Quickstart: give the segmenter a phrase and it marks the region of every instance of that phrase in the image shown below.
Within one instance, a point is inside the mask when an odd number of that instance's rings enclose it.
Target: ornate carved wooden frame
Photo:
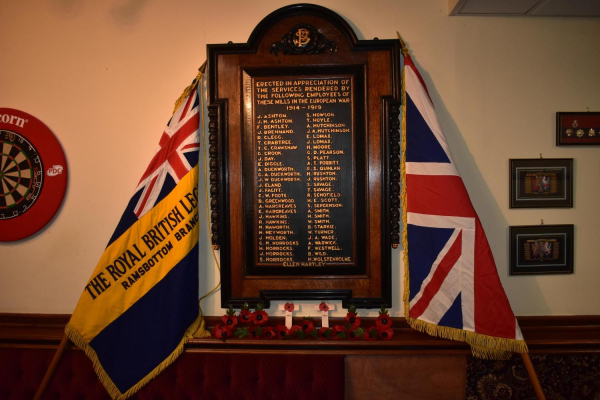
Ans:
[[[400,44],[398,40],[358,40],[354,30],[337,14],[321,6],[301,4],[284,7],[275,11],[262,20],[253,31],[247,44],[208,44],[210,169],[212,245],[221,251],[221,306],[263,303],[268,307],[270,300],[341,300],[344,307],[351,303],[362,308],[391,307],[391,248],[399,244],[400,170],[399,108],[401,96],[400,59]],[[245,101],[244,86],[254,76],[327,76],[340,73],[352,76],[355,87],[353,115],[356,133],[356,150],[353,156],[357,210],[354,214],[356,231],[353,247],[356,251],[355,264],[341,269],[326,264],[322,267],[256,268],[252,256],[255,243],[253,237],[254,206],[248,192],[253,190],[254,181],[247,168],[254,161],[248,148],[252,146],[253,137],[244,118]],[[294,42],[296,33],[300,28],[307,39]]]

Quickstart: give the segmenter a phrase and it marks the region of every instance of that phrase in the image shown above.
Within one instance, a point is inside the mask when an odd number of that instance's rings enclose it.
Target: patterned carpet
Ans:
[[[600,354],[552,354],[550,355],[531,355],[532,362],[536,371],[547,400],[600,400]],[[467,385],[466,396],[467,400],[526,400],[537,399],[520,356],[516,354],[511,360],[503,361],[484,360],[469,357],[467,365]]]

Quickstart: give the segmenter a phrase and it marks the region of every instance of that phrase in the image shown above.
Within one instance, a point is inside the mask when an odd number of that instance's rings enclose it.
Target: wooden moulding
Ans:
[[[220,241],[219,234],[220,208],[219,210],[220,200],[219,202],[220,186],[219,171],[218,167],[219,163],[218,149],[219,147],[218,138],[218,134],[220,122],[219,117],[219,106],[211,106],[208,108],[209,126],[209,168],[210,192],[211,222],[211,243],[215,251],[218,250]]]
[[[350,25],[336,13],[317,5],[297,4],[276,10],[261,21],[251,34],[247,43],[211,44],[207,45],[209,109],[211,113],[211,163],[212,243],[221,250],[221,306],[264,303],[268,308],[271,300],[339,300],[344,307],[352,303],[358,308],[391,307],[391,248],[399,244],[399,109],[401,94],[400,69],[400,44],[398,40],[359,40]],[[310,79],[349,82],[349,86],[341,86],[324,95],[348,96],[352,100],[347,108],[337,108],[342,102],[322,104],[321,112],[331,114],[351,129],[351,136],[345,136],[342,162],[352,167],[341,167],[336,184],[350,191],[343,198],[343,208],[331,209],[331,220],[337,232],[343,232],[339,251],[333,246],[324,250],[316,257],[311,252],[310,192],[313,188],[309,171],[311,165],[308,127],[295,128],[292,137],[296,140],[306,133],[304,143],[296,141],[297,149],[277,156],[287,166],[302,162],[308,167],[298,167],[303,180],[293,189],[283,189],[298,205],[298,221],[289,222],[293,234],[282,242],[294,242],[285,262],[263,256],[279,245],[271,243],[271,250],[263,247],[264,229],[260,210],[262,184],[261,171],[261,130],[259,109],[266,110],[260,101],[266,94],[258,87],[269,80],[293,85],[309,99],[308,89],[299,83]],[[299,103],[307,105],[306,111],[290,109],[291,127],[309,123],[309,103]],[[305,46],[298,45],[301,37],[299,29],[310,38]],[[269,110],[281,110],[284,103],[275,101]],[[269,89],[270,101],[280,95]],[[341,136],[330,139],[335,143]]]
[[[213,339],[194,339],[186,346],[186,351],[214,353],[224,352],[233,353],[297,353],[348,354],[470,354],[469,347],[463,343],[436,338],[414,330],[409,327],[404,318],[393,318],[394,337],[391,341],[307,340],[253,340],[232,338],[227,340]],[[600,353],[600,316],[529,316],[517,318],[531,353]],[[71,316],[64,314],[0,314],[0,347],[56,348],[64,335],[64,327]],[[284,317],[270,317],[267,327],[284,323]],[[220,317],[206,317],[208,329],[221,322]],[[374,325],[374,318],[363,318],[361,326],[366,327]],[[331,318],[330,326],[345,323],[344,318]],[[301,318],[294,317],[294,324],[300,324]]]

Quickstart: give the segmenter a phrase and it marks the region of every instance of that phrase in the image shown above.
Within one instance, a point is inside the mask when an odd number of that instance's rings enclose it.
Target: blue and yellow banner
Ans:
[[[189,337],[207,336],[199,309],[198,242],[198,155],[199,145],[198,128],[202,114],[197,88],[198,81],[203,77],[199,74],[169,122],[160,140],[160,145],[83,292],[66,330],[67,336],[89,356],[100,379],[113,399],[125,399],[136,392],[177,358]]]

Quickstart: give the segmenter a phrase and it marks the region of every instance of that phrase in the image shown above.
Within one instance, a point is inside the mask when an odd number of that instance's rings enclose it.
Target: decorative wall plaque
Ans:
[[[510,159],[510,208],[553,208],[560,207],[573,208],[573,159],[540,159]]]
[[[539,225],[535,226],[510,226],[510,275],[520,275],[574,273],[574,225]]]
[[[263,302],[268,306],[270,300],[293,300],[297,299],[342,300],[343,306],[352,303],[359,307],[391,307],[391,248],[398,238],[398,222],[392,231],[393,209],[399,204],[391,198],[399,195],[398,132],[398,112],[400,101],[400,43],[396,40],[359,41],[350,26],[338,15],[323,7],[311,5],[292,5],[275,11],[258,24],[246,44],[208,45],[211,193],[213,245],[221,250],[222,307]]]
[[[584,112],[557,112],[556,142],[557,146],[578,145],[600,145],[600,112],[593,112],[588,111]]]

